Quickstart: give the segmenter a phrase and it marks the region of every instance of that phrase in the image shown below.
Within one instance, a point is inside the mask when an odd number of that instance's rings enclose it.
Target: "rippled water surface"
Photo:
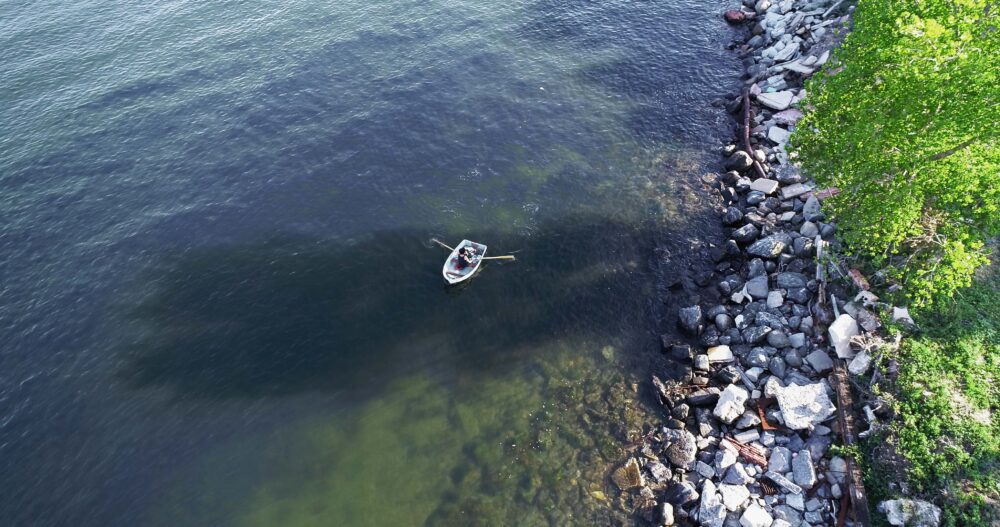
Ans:
[[[711,148],[726,132],[723,112],[709,104],[737,81],[718,2],[698,0],[584,2],[572,0],[178,1],[11,0],[0,7],[0,525],[282,525],[554,525],[628,522],[604,476],[651,418],[642,386],[671,311],[710,232],[696,178],[715,161]],[[466,237],[489,245],[491,254],[516,253],[516,264],[490,263],[464,287],[445,289],[439,272],[445,253],[429,242],[433,236],[453,244]]]

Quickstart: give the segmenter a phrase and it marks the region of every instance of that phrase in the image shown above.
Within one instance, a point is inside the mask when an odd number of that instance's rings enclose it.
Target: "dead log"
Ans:
[[[760,178],[766,178],[766,174],[762,166],[755,156],[750,141],[750,131],[751,129],[749,88],[744,87],[742,91],[743,121],[742,128],[743,149],[752,159],[755,170]]]

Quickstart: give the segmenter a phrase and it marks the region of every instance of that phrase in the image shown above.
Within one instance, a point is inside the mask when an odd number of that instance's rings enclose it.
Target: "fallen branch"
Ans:
[[[766,178],[766,174],[760,163],[756,158],[750,143],[749,135],[750,133],[750,107],[749,88],[743,88],[742,93],[743,117],[743,128],[742,135],[744,152],[749,155],[752,160],[754,168],[760,178]]]

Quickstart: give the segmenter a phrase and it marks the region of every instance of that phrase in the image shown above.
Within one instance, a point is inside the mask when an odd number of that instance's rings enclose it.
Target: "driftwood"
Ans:
[[[751,121],[750,116],[751,111],[749,93],[749,89],[745,87],[742,91],[743,121],[742,131],[743,147],[745,152],[749,155],[752,160],[755,170],[760,178],[766,178],[766,174],[761,164],[755,157],[750,141],[750,125]]]

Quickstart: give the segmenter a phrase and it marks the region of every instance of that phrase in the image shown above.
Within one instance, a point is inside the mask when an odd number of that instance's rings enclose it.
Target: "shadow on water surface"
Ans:
[[[465,289],[446,289],[439,272],[446,251],[429,245],[429,233],[417,230],[384,231],[349,245],[294,238],[276,239],[252,245],[196,249],[176,257],[139,279],[147,295],[124,308],[126,366],[120,373],[133,387],[169,386],[180,397],[249,397],[288,394],[312,390],[332,390],[362,396],[397,375],[423,370],[445,375],[487,370],[497,373],[537,346],[562,337],[619,336],[634,328],[647,328],[648,299],[655,285],[650,276],[654,239],[671,238],[661,230],[597,218],[577,218],[541,228],[538,234],[527,237],[483,231],[469,236],[489,244],[492,255],[518,249],[518,261],[512,265],[489,261]]]

